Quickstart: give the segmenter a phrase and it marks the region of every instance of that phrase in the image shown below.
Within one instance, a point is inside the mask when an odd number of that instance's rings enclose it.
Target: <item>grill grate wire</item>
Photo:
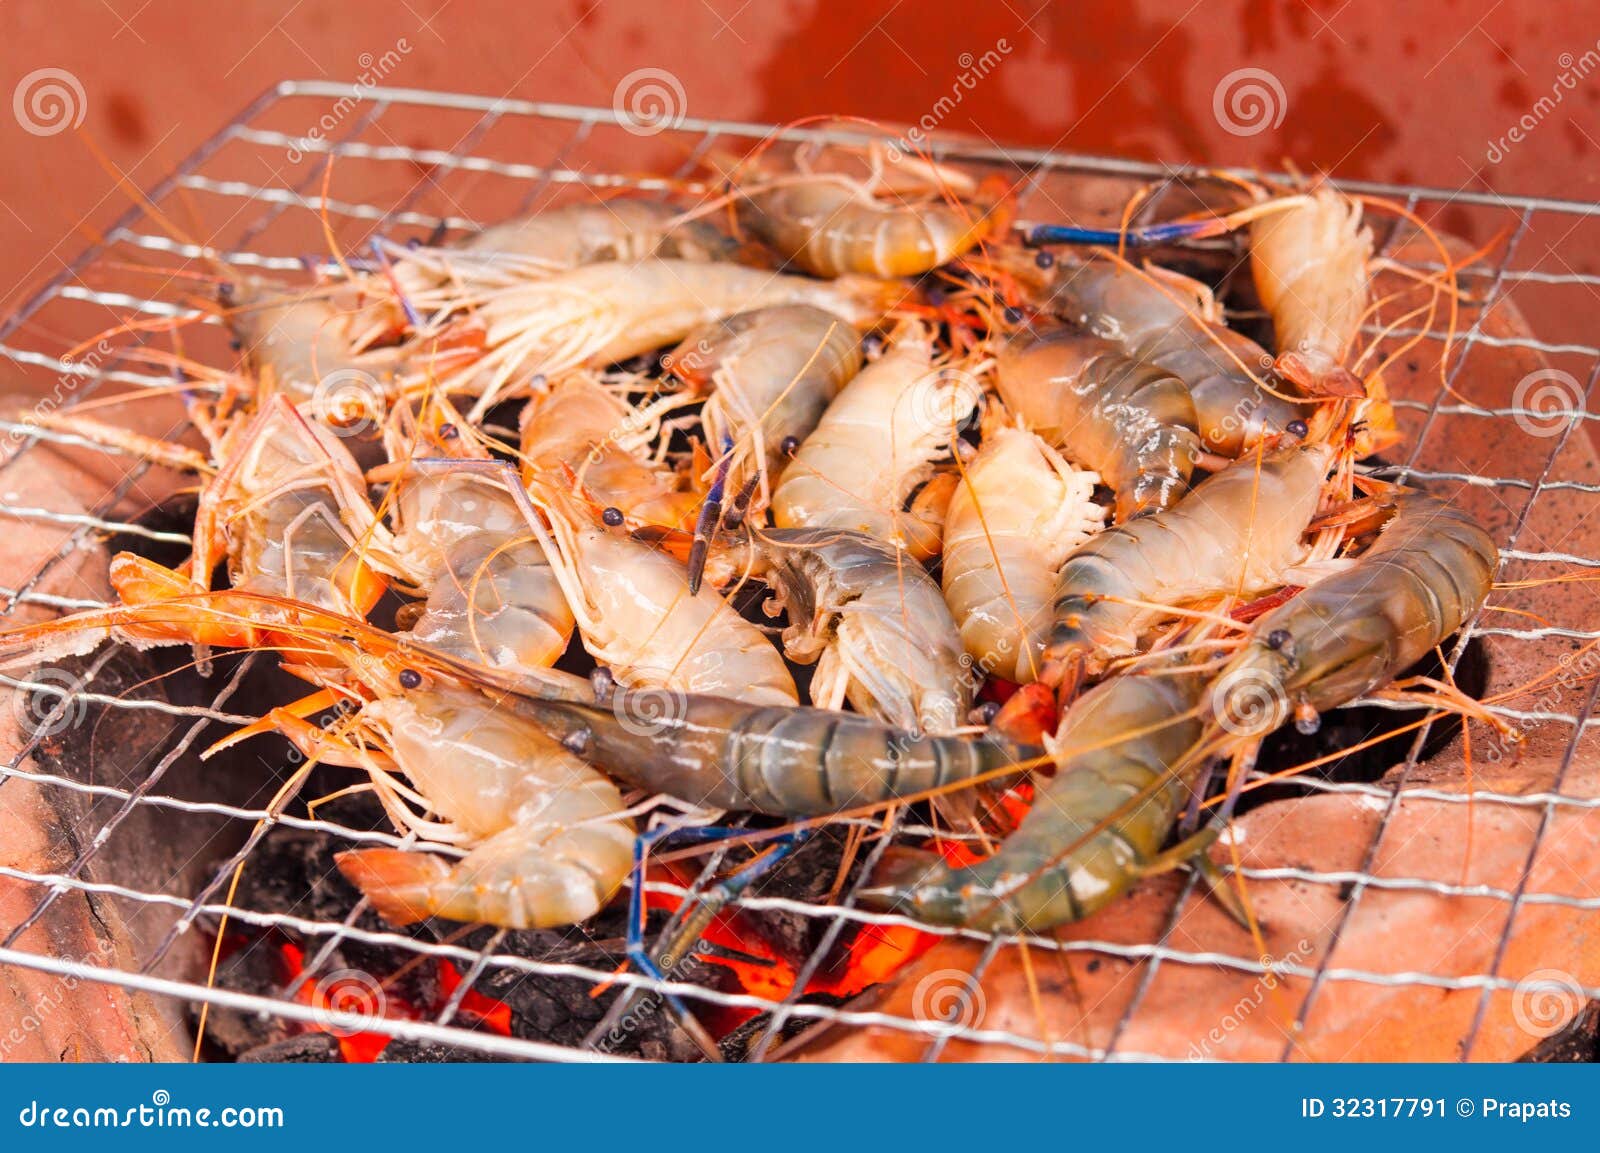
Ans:
[[[1158,939],[1141,945],[1090,939],[1021,938],[1038,952],[1105,956],[1142,964],[1131,999],[1102,1047],[910,1018],[864,1008],[801,1003],[798,995],[842,934],[859,925],[905,926],[987,942],[972,976],[978,977],[1008,939],[937,928],[855,907],[860,880],[829,906],[753,893],[738,898],[741,907],[798,914],[827,926],[784,1002],[504,953],[498,933],[478,950],[359,927],[360,906],[339,923],[257,910],[224,899],[233,870],[274,826],[322,832],[350,845],[406,845],[408,838],[265,809],[183,799],[160,792],[163,775],[202,736],[256,719],[226,707],[255,657],[246,658],[204,707],[125,699],[85,689],[112,654],[108,648],[74,687],[0,676],[0,684],[59,698],[58,711],[83,704],[158,711],[190,722],[176,743],[135,787],[80,782],[29,764],[51,716],[0,771],[0,789],[15,778],[116,806],[103,827],[62,871],[42,874],[0,865],[0,876],[46,889],[33,911],[0,941],[0,963],[118,985],[160,996],[311,1021],[314,1010],[294,998],[300,984],[315,977],[343,940],[386,945],[454,964],[465,977],[434,1021],[374,1020],[370,1031],[447,1043],[497,1056],[555,1060],[615,1059],[592,1044],[574,1048],[469,1030],[454,1023],[463,998],[481,975],[502,970],[623,986],[613,1017],[639,993],[675,993],[687,1002],[772,1012],[751,1053],[755,1061],[783,1053],[780,1033],[789,1023],[879,1026],[926,1038],[923,1060],[937,1060],[953,1039],[1047,1056],[1123,1061],[1162,1059],[1123,1048],[1121,1040],[1163,965],[1211,966],[1250,976],[1296,977],[1310,982],[1295,1019],[1303,1024],[1329,981],[1481,991],[1474,1022],[1461,1054],[1469,1057],[1492,994],[1518,984],[1498,974],[1519,912],[1535,905],[1600,911],[1600,897],[1530,891],[1534,860],[1557,813],[1600,809],[1600,799],[1560,792],[1600,697],[1598,681],[1576,713],[1491,706],[1510,722],[1567,726],[1571,731],[1552,787],[1535,793],[1454,792],[1411,783],[1430,729],[1418,730],[1400,772],[1399,787],[1305,779],[1309,791],[1358,795],[1382,811],[1357,869],[1241,868],[1245,879],[1347,887],[1350,895],[1319,964],[1309,965],[1177,948],[1171,940],[1196,881],[1186,881]],[[170,301],[90,287],[90,276],[116,245],[186,261],[217,260],[244,271],[304,273],[308,260],[256,242],[290,214],[320,213],[388,228],[467,229],[531,207],[566,184],[661,194],[690,175],[719,140],[738,145],[774,133],[772,126],[686,118],[656,141],[682,158],[670,179],[594,169],[574,161],[598,135],[621,124],[613,110],[394,88],[367,89],[354,118],[324,139],[301,139],[269,127],[293,101],[345,99],[348,85],[288,81],[263,94],[148,194],[156,206],[205,197],[229,205],[239,224],[230,247],[211,249],[165,235],[141,205],[126,210],[101,241],[64,268],[0,328],[0,356],[17,366],[81,380],[61,408],[79,405],[106,382],[155,387],[171,384],[120,353],[90,366],[26,344],[28,322],[54,301],[66,301],[152,317],[192,314]],[[1573,434],[1588,434],[1600,347],[1483,332],[1490,304],[1515,286],[1568,287],[1594,294],[1600,275],[1513,268],[1514,258],[1538,216],[1563,218],[1576,230],[1600,205],[1568,200],[1342,181],[1343,189],[1393,198],[1414,213],[1427,204],[1471,206],[1513,213],[1516,221],[1492,268],[1464,274],[1485,302],[1457,343],[1446,384],[1452,386],[1476,346],[1591,361],[1583,408],[1557,437],[1537,476],[1494,476],[1422,469],[1418,463],[1424,444],[1444,416],[1501,421],[1540,415],[1518,405],[1483,408],[1441,387],[1429,403],[1398,399],[1423,422],[1404,462],[1376,471],[1387,479],[1482,486],[1528,493],[1503,543],[1502,559],[1552,568],[1600,568],[1600,557],[1517,548],[1533,506],[1544,492],[1600,493],[1600,484],[1552,479],[1557,457]],[[1374,889],[1502,901],[1509,911],[1490,971],[1456,976],[1330,966],[1336,943],[1364,895]],[[1373,874],[1373,869],[1401,797],[1511,807],[1537,814],[1538,830],[1515,888]],[[251,834],[193,895],[139,889],[88,878],[98,850],[130,813],[144,807],[247,823]],[[158,976],[153,971],[199,920],[225,917],[238,924],[297,933],[307,941],[305,970],[270,999]],[[56,901],[68,894],[96,894],[175,911],[177,920],[136,969],[120,970],[21,950],[18,941]],[[364,165],[424,174],[390,204],[322,196],[320,163],[296,183],[251,180],[208,172],[226,150],[250,148],[335,157],[341,169]],[[1080,174],[1142,181],[1184,177],[1189,170],[1121,160],[943,142],[930,149],[943,160],[1027,168],[1021,205],[1040,211],[1045,177]],[[188,543],[181,534],[154,532],[114,516],[151,465],[122,453],[126,471],[87,515],[0,502],[0,517],[63,526],[74,548],[103,534],[134,532],[165,543]],[[103,604],[38,588],[72,550],[63,547],[16,588],[0,588],[0,622],[24,606],[64,612]],[[496,128],[508,124],[547,127],[561,132],[544,164],[503,161],[478,153]],[[1447,663],[1452,671],[1473,636],[1520,642],[1600,639],[1600,631],[1555,625],[1486,626],[1479,620],[1463,631]],[[389,126],[421,113],[471,118],[448,149],[400,144]],[[20,445],[0,467],[3,475],[43,442],[119,455],[73,435],[0,420]],[[481,221],[461,207],[487,179],[525,190]],[[676,897],[698,897],[713,877],[719,850],[690,887],[652,881],[651,890]],[[912,839],[933,833],[900,816],[893,836]],[[1393,337],[1419,335],[1442,348],[1446,333],[1402,328]],[[853,133],[804,131],[784,135],[855,141]],[[895,839],[886,835],[868,851],[869,863]],[[456,196],[441,183],[457,177],[468,183]],[[429,213],[430,193],[446,202],[447,212]],[[1417,272],[1438,272],[1438,263],[1410,261]]]

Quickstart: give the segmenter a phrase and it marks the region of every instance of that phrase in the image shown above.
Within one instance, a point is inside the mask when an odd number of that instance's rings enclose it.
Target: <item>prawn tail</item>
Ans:
[[[962,926],[968,922],[969,912],[959,886],[953,883],[955,873],[936,852],[906,846],[892,846],[885,850],[862,893],[863,898],[871,908],[912,907],[919,919],[939,925]]]
[[[396,926],[413,924],[435,915],[441,890],[451,887],[451,867],[445,860],[435,855],[394,849],[363,849],[338,853],[335,858],[337,866],[345,878],[357,887],[386,921]]]

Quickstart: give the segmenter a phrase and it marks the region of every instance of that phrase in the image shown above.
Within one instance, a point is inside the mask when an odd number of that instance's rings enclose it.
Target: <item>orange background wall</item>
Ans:
[[[817,0],[317,0],[276,4],[252,0],[12,0],[0,7],[0,99],[38,68],[66,68],[85,90],[81,130],[34,136],[0,103],[0,308],[12,307],[126,203],[87,148],[87,136],[139,185],[148,186],[262,90],[285,77],[350,80],[403,38],[410,47],[386,83],[607,105],[621,77],[644,66],[667,69],[680,79],[690,115],[780,120],[824,111],[915,122],[956,85],[964,61],[1006,44],[1004,59],[943,120],[944,127],[1007,142],[1184,161],[1318,167],[1349,176],[1588,198],[1600,197],[1600,70],[1578,77],[1561,102],[1495,165],[1485,152],[1567,74],[1577,73],[1600,37],[1600,3],[1569,0],[1090,0],[1039,5],[1036,0],[901,1],[882,4]],[[1281,123],[1252,135],[1233,135],[1220,124],[1212,103],[1220,80],[1242,67],[1270,71],[1284,90]]]

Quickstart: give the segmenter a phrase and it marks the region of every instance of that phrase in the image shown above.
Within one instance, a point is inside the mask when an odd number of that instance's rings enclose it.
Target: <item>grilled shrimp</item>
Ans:
[[[572,515],[566,501],[552,499],[535,489],[534,500],[550,517],[551,535],[540,539],[574,615],[584,647],[623,684],[678,693],[710,693],[762,705],[795,705],[799,699],[793,679],[774,644],[711,589],[691,596],[684,567],[672,558],[636,540],[586,524]]]
[[[1218,716],[1248,708],[1269,712],[1255,727],[1261,735],[1282,723],[1292,709],[1297,720],[1313,724],[1316,715],[1389,682],[1463,625],[1487,598],[1499,557],[1494,541],[1469,515],[1438,499],[1412,490],[1393,497],[1393,513],[1374,544],[1346,570],[1317,582],[1255,622],[1248,644],[1232,658],[1211,687],[1211,710]]]
[[[1315,510],[1335,450],[1325,445],[1279,448],[1260,459],[1246,458],[1208,478],[1174,508],[1109,529],[1091,538],[1068,558],[1057,577],[1042,680],[1056,684],[1075,661],[1093,676],[1103,672],[1108,658],[1136,652],[1139,631],[1161,617],[1163,608],[1217,596],[1248,595],[1283,584],[1284,572],[1307,558],[1301,539]]]
[[[665,202],[628,198],[568,204],[501,222],[448,246],[404,246],[381,241],[382,252],[394,258],[387,278],[373,278],[369,286],[378,299],[369,305],[362,323],[368,333],[402,329],[408,320],[402,309],[409,307],[418,320],[439,320],[439,310],[454,308],[462,292],[506,287],[597,262],[640,260],[655,257],[694,261],[732,260],[737,244],[705,221],[680,222],[680,211]]]
[[[1118,522],[1168,507],[1186,491],[1199,449],[1194,408],[1189,388],[1170,373],[1126,355],[1116,343],[1099,337],[1062,332],[1043,339],[1021,336],[1009,340],[997,360],[996,387],[1006,405],[1037,433],[1071,460],[1094,470],[1115,493]]]
[[[751,476],[760,478],[749,505],[752,514],[766,508],[792,446],[807,438],[839,391],[862,367],[861,343],[858,334],[844,319],[812,305],[788,305],[735,315],[692,332],[663,363],[679,378],[699,390],[712,390],[700,414],[710,445],[733,444],[725,483],[733,492],[743,489]]]
[[[660,431],[659,418],[645,409],[634,409],[589,373],[576,373],[560,381],[548,394],[533,399],[524,407],[521,419],[521,449],[524,481],[562,487],[569,472],[580,491],[593,505],[619,510],[630,527],[652,524],[684,529],[692,526],[700,499],[684,488],[672,470],[650,459],[644,450]]]
[[[868,366],[841,391],[785,469],[773,497],[772,511],[777,525],[784,528],[823,527],[863,532],[903,547],[920,560],[938,553],[940,527],[902,509],[913,489],[934,474],[934,462],[951,449],[961,424],[971,415],[982,395],[976,376],[953,366],[935,366],[931,336],[921,325],[910,324],[881,358]]]
[[[414,284],[423,289],[453,280],[504,284],[605,261],[634,261],[655,257],[702,262],[732,260],[738,245],[705,221],[681,221],[681,211],[666,202],[628,198],[567,204],[495,224],[447,247],[408,248],[392,268],[402,286]]]
[[[652,258],[636,262],[607,262],[583,266],[543,280],[470,295],[458,303],[476,308],[475,322],[485,325],[481,358],[441,379],[447,391],[473,392],[480,397],[471,417],[477,418],[498,399],[519,395],[512,383],[534,372],[553,379],[577,367],[599,367],[679,341],[698,326],[739,312],[785,304],[809,303],[833,312],[859,328],[869,327],[901,297],[903,287],[891,282],[853,279],[823,282],[728,264]]]
[[[967,464],[948,511],[943,538],[942,579],[944,596],[959,627],[965,651],[981,670],[1016,683],[1032,682],[1040,672],[1056,574],[1071,551],[1103,526],[1106,511],[1091,499],[1098,475],[1072,467],[1035,434],[1008,424],[987,428],[977,455]]]
[[[1362,225],[1362,205],[1323,185],[1297,207],[1255,220],[1250,230],[1252,272],[1258,294],[1273,320],[1280,372],[1314,395],[1361,395],[1363,386],[1344,365],[1368,305],[1369,264],[1373,249],[1372,231]]]
[[[575,625],[571,610],[521,507],[506,487],[507,475],[473,470],[469,467],[419,469],[400,478],[395,487],[396,550],[411,565],[411,579],[428,593],[425,604],[410,630],[410,637],[457,658],[513,671],[553,666],[565,650]]]
[[[1096,687],[1069,706],[1057,735],[1046,743],[1056,774],[1039,786],[1032,809],[990,858],[962,868],[943,863],[935,853],[912,849],[891,849],[861,896],[867,907],[903,911],[924,922],[997,932],[1042,931],[1089,916],[1108,904],[1139,879],[1198,849],[1189,843],[1163,853],[1162,846],[1195,786],[1198,768],[1175,771],[1197,744],[1202,728],[1197,708],[1205,678],[1180,671],[1173,675],[1122,675]]]
[[[558,927],[577,923],[600,911],[620,886],[631,866],[634,831],[621,795],[611,781],[545,735],[539,727],[468,688],[438,686],[403,691],[363,704],[356,722],[378,748],[350,747],[343,755],[319,729],[281,714],[276,719],[288,735],[325,761],[367,768],[397,825],[433,844],[466,847],[467,855],[456,860],[424,851],[366,848],[337,854],[338,867],[391,923],[402,925],[436,916],[515,929]],[[419,816],[412,806],[424,806],[433,817]]]
[[[694,693],[667,701],[648,691],[616,689],[595,705],[519,694],[506,696],[501,703],[536,722],[570,750],[628,784],[710,808],[793,816],[827,815],[855,807],[915,798],[930,791],[1023,771],[1039,751],[989,735],[975,737],[918,735],[861,715],[810,708],[771,707]]]
[[[404,366],[403,354],[397,349],[359,353],[352,309],[342,308],[328,288],[301,291],[259,279],[247,278],[225,283],[222,294],[223,321],[238,342],[248,366],[259,382],[269,375],[273,384],[321,419],[337,422],[357,419],[380,420],[384,414],[379,409],[394,377]]]
[[[963,725],[976,687],[964,661],[960,635],[936,584],[921,566],[892,545],[861,533],[832,529],[772,529],[762,535],[757,545],[770,567],[767,577],[792,621],[784,636],[785,650],[793,660],[818,663],[810,689],[814,705],[837,710],[847,698],[857,710],[903,729],[945,734]]]
[[[787,261],[816,276],[831,277],[854,274],[884,277],[919,276],[967,252],[993,232],[1005,210],[1005,197],[996,192],[997,184],[985,185],[975,197],[951,203],[931,190],[921,196],[888,200],[874,196],[870,186],[837,173],[783,175],[764,187],[748,186],[738,192],[737,207],[740,222]]]
[[[224,446],[225,463],[201,493],[193,534],[194,550],[182,580],[141,558],[124,553],[112,561],[111,580],[126,601],[207,589],[216,565],[225,553],[230,582],[236,590],[289,598],[356,617],[365,616],[385,590],[382,574],[403,576],[390,535],[369,502],[363,474],[341,441],[328,429],[304,417],[282,394],[271,399],[248,425],[237,425]]]
[[[1206,451],[1233,458],[1262,439],[1285,432],[1292,423],[1307,416],[1311,410],[1264,390],[1251,375],[1273,362],[1258,344],[1220,322],[1209,288],[1167,269],[1155,272],[1120,266],[1104,260],[1062,267],[1048,289],[1048,307],[1059,316],[1099,336],[1118,342],[1133,359],[1147,362],[1177,377],[1187,386],[1195,411],[1195,427]]]

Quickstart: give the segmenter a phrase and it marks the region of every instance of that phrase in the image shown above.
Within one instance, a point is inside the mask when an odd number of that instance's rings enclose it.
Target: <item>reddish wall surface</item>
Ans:
[[[0,98],[40,68],[65,68],[82,84],[84,117],[79,131],[34,136],[0,104],[0,309],[13,306],[126,202],[87,148],[90,139],[137,183],[146,187],[260,91],[286,77],[350,80],[403,39],[408,47],[388,83],[609,105],[620,78],[641,67],[666,68],[680,79],[690,115],[782,120],[825,111],[915,122],[955,91],[962,96],[941,125],[1006,142],[1187,161],[1302,166],[1356,177],[1599,198],[1600,5],[1591,0],[1430,0],[1086,0],[1076,3],[848,3],[837,0],[306,0],[283,4],[244,0],[13,0],[0,9]],[[1230,133],[1215,113],[1214,98],[1224,77],[1245,68],[1268,71],[1284,95],[1268,97],[1282,120],[1252,134]],[[959,79],[991,51],[1000,61],[966,89]],[[1524,115],[1535,122],[1524,140],[1492,148]]]

